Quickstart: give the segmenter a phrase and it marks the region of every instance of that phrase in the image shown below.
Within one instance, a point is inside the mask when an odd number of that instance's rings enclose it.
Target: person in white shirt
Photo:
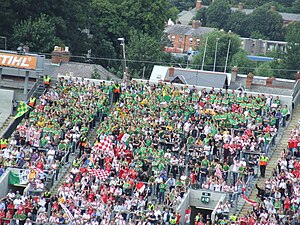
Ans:
[[[156,195],[158,199],[159,191],[159,185],[163,182],[163,178],[161,176],[157,176],[159,177],[156,177],[155,181],[154,181],[156,185]]]
[[[232,168],[233,176],[233,183],[235,184],[238,178],[239,173],[239,169],[241,165],[239,160],[235,159],[234,158],[234,163]]]
[[[25,225],[32,225],[32,223],[29,218],[27,218],[24,224]],[[53,220],[53,222],[54,222],[54,221]],[[56,221],[55,220],[55,222],[56,222]]]
[[[55,151],[53,147],[51,147],[47,153],[47,158],[50,164],[53,162],[55,154]]]
[[[240,160],[240,166],[244,167],[245,168],[246,167],[246,163],[245,158],[242,158],[241,162]]]
[[[15,193],[10,189],[8,194],[7,195],[8,198],[10,199],[14,199],[15,197]]]

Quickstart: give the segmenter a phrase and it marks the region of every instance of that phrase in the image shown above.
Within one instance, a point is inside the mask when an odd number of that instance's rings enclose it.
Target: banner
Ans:
[[[35,70],[37,65],[37,57],[25,55],[18,55],[14,54],[0,53],[0,66],[12,67],[19,68],[27,69],[31,69]]]
[[[241,195],[241,196],[246,202],[254,207],[258,204],[256,201],[251,200],[246,196],[242,194]]]
[[[62,208],[66,215],[69,221],[69,222],[73,223],[75,220],[74,216],[72,214],[69,210],[64,204],[60,202],[59,204]]]
[[[23,101],[19,102],[19,103],[16,116],[14,117],[17,118],[18,118],[25,114],[25,113],[29,111],[30,107],[31,106],[29,106],[24,102]]]
[[[16,184],[20,184],[20,179],[19,174],[18,174],[11,172],[9,174],[9,184],[15,185]]]
[[[20,177],[19,175],[20,184],[24,185],[27,184],[28,184],[29,180],[29,176],[30,170],[26,169],[28,170],[21,170],[20,173]]]
[[[29,180],[29,170],[20,170],[16,173],[12,172],[9,173],[9,184],[16,185],[21,184],[19,185],[24,185],[28,184]]]

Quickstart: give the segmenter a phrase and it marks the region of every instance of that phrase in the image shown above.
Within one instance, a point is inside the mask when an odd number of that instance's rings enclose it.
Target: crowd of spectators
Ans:
[[[188,188],[200,188],[231,193],[244,191],[251,186],[252,176],[258,176],[258,160],[261,153],[268,154],[269,146],[273,142],[280,124],[284,126],[289,114],[287,106],[282,106],[280,98],[262,94],[254,96],[241,91],[195,89],[196,87],[177,87],[163,83],[153,84],[132,82],[120,84],[121,93],[116,99],[114,90],[117,85],[101,83],[97,85],[85,80],[60,78],[55,88],[49,88],[48,92],[41,97],[40,101],[30,113],[24,124],[18,128],[9,146],[1,155],[4,167],[13,166],[20,168],[36,167],[42,170],[52,170],[58,173],[62,158],[74,153],[78,155],[72,163],[72,168],[64,183],[59,189],[59,196],[48,196],[49,206],[40,206],[39,202],[46,197],[31,199],[32,204],[36,202],[37,211],[31,214],[30,220],[42,223],[66,223],[70,219],[62,208],[61,204],[65,205],[74,217],[76,224],[152,224],[178,224],[180,216],[175,210]],[[87,132],[94,127],[97,119],[102,121],[97,129],[97,136],[95,140],[85,140]],[[109,172],[108,178],[102,179],[90,172],[101,169]],[[30,181],[33,188],[42,182],[40,176],[36,176]],[[97,143],[110,142],[110,148],[97,147]],[[209,218],[199,217],[199,224],[211,222]],[[230,203],[224,203],[222,210],[230,208]],[[113,107],[109,110],[110,103],[115,101]],[[45,215],[50,210],[50,216]],[[190,218],[185,218],[187,223]]]
[[[277,167],[272,172],[272,176],[266,180],[264,187],[256,187],[258,190],[257,199],[254,199],[257,203],[250,212],[240,218],[241,224],[251,224],[274,225],[278,224],[289,225],[293,225],[300,224],[300,185],[299,181],[300,175],[299,171],[300,167],[299,154],[299,148],[298,144],[300,139],[300,133],[299,124],[296,127],[292,129],[290,137],[287,144],[288,148],[281,151],[280,157],[277,161]]]

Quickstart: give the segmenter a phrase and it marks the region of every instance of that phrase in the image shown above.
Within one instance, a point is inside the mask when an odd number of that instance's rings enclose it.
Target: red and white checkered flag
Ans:
[[[114,148],[115,154],[116,156],[120,156],[126,149],[126,148],[125,144],[121,143],[123,144],[118,144],[115,148],[115,150]]]
[[[96,145],[95,143],[94,149],[98,151],[102,150],[104,151],[108,151],[112,150],[113,146],[112,141],[109,137],[105,137],[104,139],[100,140],[100,143],[99,141]]]
[[[102,169],[91,169],[90,172],[92,175],[100,179],[101,180],[106,180],[108,177],[110,173],[109,171]]]

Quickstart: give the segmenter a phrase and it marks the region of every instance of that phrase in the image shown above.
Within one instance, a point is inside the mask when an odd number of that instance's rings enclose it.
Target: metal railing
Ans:
[[[31,88],[27,93],[26,96],[26,100],[28,100],[32,95],[34,93],[38,86],[38,82],[35,82]]]

